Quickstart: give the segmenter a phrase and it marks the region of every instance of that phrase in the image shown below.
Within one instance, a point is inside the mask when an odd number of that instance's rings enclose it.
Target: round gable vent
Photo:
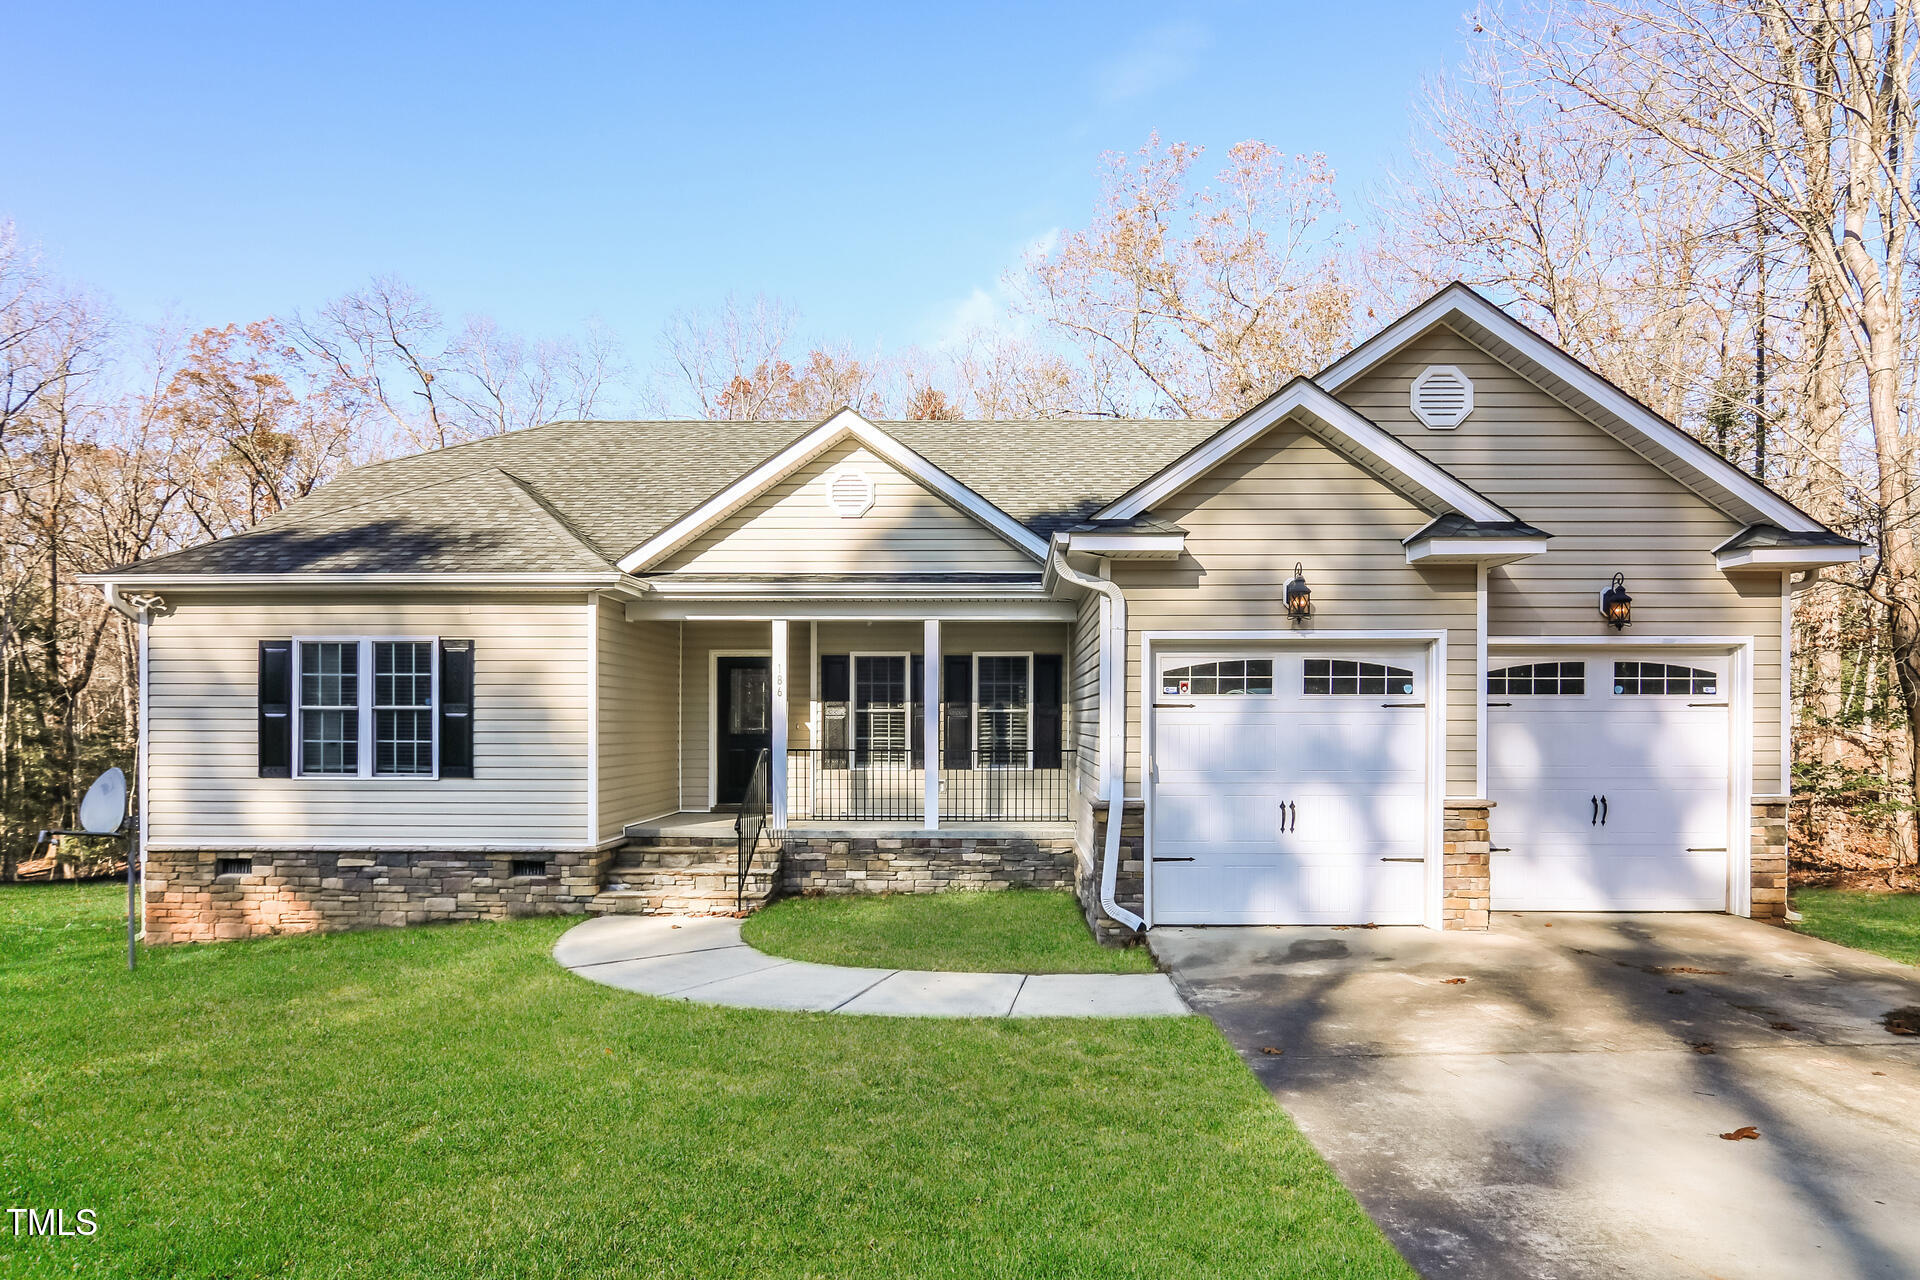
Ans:
[[[1469,416],[1473,408],[1473,384],[1462,371],[1452,366],[1429,366],[1413,381],[1411,392],[1411,410],[1428,429],[1453,429]]]
[[[843,467],[832,472],[826,478],[826,493],[829,507],[843,518],[858,518],[873,506],[876,495],[875,483],[866,472],[856,467]]]

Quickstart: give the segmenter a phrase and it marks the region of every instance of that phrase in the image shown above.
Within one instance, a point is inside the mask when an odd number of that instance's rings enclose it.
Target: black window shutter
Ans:
[[[943,726],[944,740],[943,755],[945,766],[950,769],[970,769],[972,744],[971,707],[972,660],[970,655],[954,654],[945,656],[943,663]]]
[[[914,768],[924,767],[925,708],[924,701],[925,661],[923,654],[913,654],[910,660],[908,700],[910,705],[910,766]]]
[[[849,738],[850,656],[845,654],[827,654],[820,657],[820,683],[822,708],[823,766],[846,768]]]
[[[257,759],[259,777],[287,778],[291,776],[292,722],[292,642],[288,640],[269,640],[258,643]]]
[[[474,642],[469,639],[441,639],[440,644],[440,696],[439,720],[440,754],[439,775],[443,778],[474,778]]]
[[[1062,761],[1063,699],[1063,660],[1060,654],[1036,654],[1033,659],[1034,701],[1033,739],[1035,756],[1033,767],[1040,769],[1059,769]]]

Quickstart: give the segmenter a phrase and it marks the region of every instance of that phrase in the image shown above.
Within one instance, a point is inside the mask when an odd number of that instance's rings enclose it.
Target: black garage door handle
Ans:
[[[1196,860],[1194,857],[1163,857],[1157,856],[1152,860],[1157,863],[1190,863]]]
[[[1592,814],[1590,818],[1590,825],[1598,825],[1599,803],[1598,795],[1594,795],[1590,797],[1590,803],[1592,807]]]
[[[1607,821],[1608,805],[1608,799],[1603,794],[1600,798],[1600,825],[1606,825]]]

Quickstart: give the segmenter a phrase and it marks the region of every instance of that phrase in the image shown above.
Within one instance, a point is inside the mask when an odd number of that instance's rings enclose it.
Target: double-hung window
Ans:
[[[436,640],[429,638],[297,639],[295,649],[298,698],[297,763],[300,776],[387,777],[434,778],[438,773]]]
[[[975,734],[980,768],[1030,768],[1032,701],[1031,656],[1027,654],[979,654],[975,656]]]

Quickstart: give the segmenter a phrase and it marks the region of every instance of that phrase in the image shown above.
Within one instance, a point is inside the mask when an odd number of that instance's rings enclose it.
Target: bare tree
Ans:
[[[1095,388],[1096,397],[1117,409],[1201,416],[1238,412],[1297,373],[1310,372],[1336,355],[1348,335],[1352,292],[1340,276],[1333,172],[1322,156],[1286,158],[1265,142],[1247,141],[1232,147],[1214,186],[1195,188],[1192,171],[1203,149],[1180,142],[1163,145],[1156,134],[1133,158],[1108,155],[1100,208],[1091,226],[1064,236],[1055,249],[1034,254],[1027,267],[1031,307],[1055,332],[1094,357],[1088,367],[1113,382]]]

